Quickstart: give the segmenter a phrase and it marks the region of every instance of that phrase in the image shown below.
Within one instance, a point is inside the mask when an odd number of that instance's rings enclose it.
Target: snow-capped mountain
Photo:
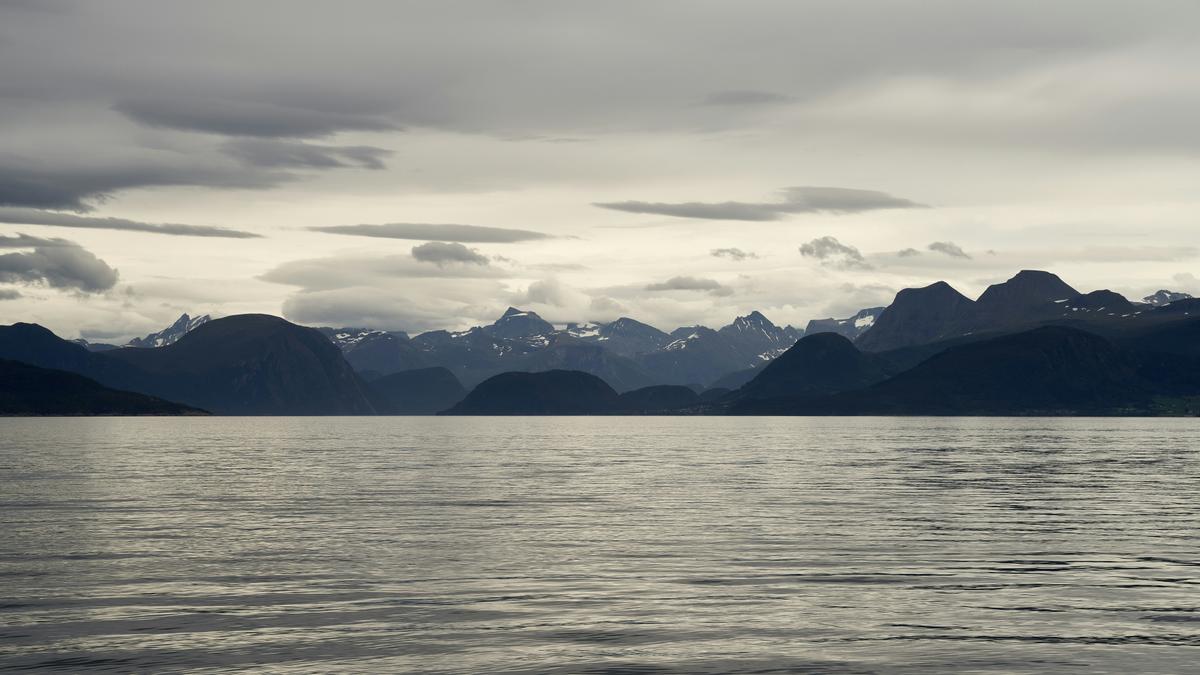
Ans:
[[[875,321],[884,311],[885,307],[874,307],[861,310],[849,318],[843,319],[837,319],[831,318],[810,320],[804,332],[805,335],[810,335],[827,332],[835,333],[848,338],[853,341],[860,335],[874,325]]]
[[[1179,300],[1191,299],[1194,297],[1187,293],[1164,290],[1160,290],[1153,294],[1142,298],[1142,302],[1156,306],[1163,306]]]
[[[615,387],[671,382],[709,383],[727,372],[766,362],[786,350],[804,333],[800,329],[776,326],[757,310],[716,331],[703,326],[678,329],[671,334],[627,317],[604,323],[573,323],[560,330],[533,312],[510,306],[496,322],[462,331],[430,331],[410,338],[403,333],[359,328],[319,329],[340,348],[355,369],[375,377],[408,369],[441,366],[449,369],[468,386],[502,371],[574,367],[606,378]]]
[[[599,344],[619,355],[630,357],[655,351],[664,347],[671,339],[668,334],[656,328],[627,317],[623,317],[607,323],[568,324],[564,332],[568,335],[581,341]]]
[[[682,327],[670,332],[670,340],[659,350],[641,355],[638,360],[659,382],[673,384],[695,384],[708,385],[727,373],[746,369],[771,360],[788,349],[803,335],[803,331],[790,326],[782,327],[776,326],[757,310],[717,330],[702,326]]]
[[[199,326],[210,321],[210,315],[205,315],[192,318],[186,312],[170,326],[162,330],[148,335],[142,338],[135,338],[129,341],[125,346],[141,348],[155,348],[173,344],[185,335]]]

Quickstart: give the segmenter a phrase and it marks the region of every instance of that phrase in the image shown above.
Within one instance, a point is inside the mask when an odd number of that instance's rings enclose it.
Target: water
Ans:
[[[1200,421],[1175,419],[403,418],[205,418],[196,419],[0,419],[0,669],[48,671],[658,673],[1200,672]]]

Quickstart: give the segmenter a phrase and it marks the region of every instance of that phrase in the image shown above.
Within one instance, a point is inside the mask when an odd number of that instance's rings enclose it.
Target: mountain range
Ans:
[[[1135,303],[1107,289],[1082,293],[1049,272],[1026,270],[970,299],[945,282],[900,291],[889,306],[865,309],[845,319],[812,320],[804,330],[777,325],[755,310],[718,329],[692,325],[665,332],[626,316],[610,322],[554,325],[530,311],[509,307],[494,323],[461,331],[432,331],[415,335],[366,327],[306,328],[267,314],[217,318],[184,316],[165,329],[119,347],[66,341],[34,323],[0,326],[0,357],[22,385],[0,391],[9,414],[186,414],[201,411],[241,415],[504,414],[1189,414],[1200,399],[1200,300],[1166,289]],[[44,394],[58,387],[64,392],[59,406]]]

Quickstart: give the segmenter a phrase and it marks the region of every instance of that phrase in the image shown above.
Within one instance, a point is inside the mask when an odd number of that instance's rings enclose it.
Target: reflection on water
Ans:
[[[796,419],[792,418],[544,418],[0,419],[0,670],[178,670],[640,673],[709,672],[1196,672],[1200,640],[1200,421],[1176,419]]]

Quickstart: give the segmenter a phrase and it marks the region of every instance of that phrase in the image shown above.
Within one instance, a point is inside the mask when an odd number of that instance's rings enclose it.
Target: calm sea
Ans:
[[[632,673],[1200,672],[1200,421],[1173,419],[603,418],[364,418],[0,419],[0,669],[50,671]]]

